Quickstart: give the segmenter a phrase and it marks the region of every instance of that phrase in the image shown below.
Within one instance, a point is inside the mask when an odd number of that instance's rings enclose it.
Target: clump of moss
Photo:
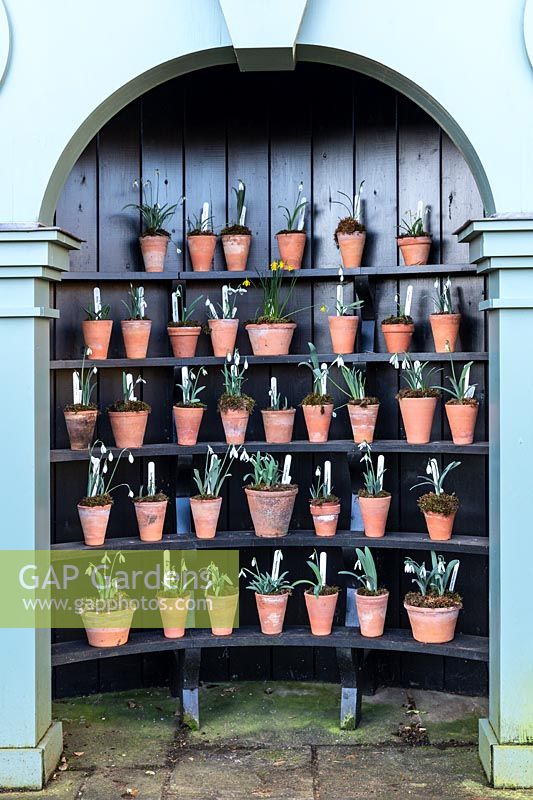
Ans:
[[[91,497],[84,497],[79,503],[79,505],[90,507],[99,507],[104,506],[110,504],[112,505],[114,501],[111,495],[108,493],[106,494],[93,496]]]
[[[135,400],[128,401],[118,401],[109,407],[107,411],[118,412],[132,412],[151,411],[151,406],[143,401]]]
[[[216,238],[216,234],[213,231],[209,230],[204,230],[197,228],[196,229],[190,230],[187,235],[188,237],[197,236],[215,236]]]
[[[257,484],[250,484],[246,486],[246,488],[255,491],[276,492],[280,492],[285,491],[296,488],[298,487],[294,484],[280,484],[282,483],[274,484],[259,483]]]
[[[334,240],[337,247],[339,247],[338,236],[339,233],[348,234],[352,234],[357,232],[361,233],[366,231],[365,226],[353,217],[347,216],[347,217],[340,219],[334,234]]]
[[[236,224],[234,225],[229,225],[225,227],[221,230],[221,235],[251,235],[251,230],[246,226]]]
[[[148,228],[141,233],[141,238],[148,236],[160,236],[164,237],[171,238],[171,234],[166,230],[161,228],[157,229],[153,228]]]
[[[459,498],[454,494],[442,493],[438,495],[432,492],[423,495],[418,499],[417,503],[420,509],[426,513],[431,513],[440,514],[445,516],[449,516],[456,512],[459,506]]]
[[[406,398],[425,398],[440,397],[440,391],[436,388],[430,387],[426,389],[420,389],[402,388],[396,396],[396,399],[399,400]]]
[[[382,319],[382,324],[387,325],[392,325],[405,324],[403,325],[413,324],[413,320],[411,316],[407,315],[391,315],[383,320]]]
[[[295,230],[283,229],[278,231],[277,231],[276,235],[289,234],[306,234],[306,230]]]
[[[175,404],[174,402],[174,407],[181,408],[200,408],[204,409],[207,407],[206,404],[200,402],[194,403],[190,403],[176,402]]]
[[[423,595],[418,592],[408,592],[404,598],[404,602],[409,605],[421,608],[462,608],[462,598],[458,593],[452,592],[447,592],[442,595],[433,592]]]
[[[335,504],[339,503],[339,498],[332,494],[322,497],[314,498],[310,501],[310,505],[317,506],[321,506],[325,504]]]
[[[431,238],[431,234],[426,231],[422,231],[414,234],[413,232],[399,233],[397,236],[398,239],[412,238],[429,237]]]
[[[134,498],[134,502],[144,503],[157,502],[162,502],[170,500],[163,492],[157,492],[156,494],[152,495],[143,496],[139,496]]]
[[[251,413],[255,405],[255,400],[246,394],[238,395],[230,395],[225,393],[221,395],[218,401],[218,408],[219,412],[230,410],[244,410]]]
[[[357,594],[364,596],[380,596],[386,594],[388,590],[384,588],[379,588],[376,590],[371,590],[363,586],[362,586],[357,589]]]
[[[479,404],[477,399],[473,398],[465,398],[461,400],[454,398],[450,398],[446,403],[446,405],[465,405],[473,407],[477,407]]]
[[[282,316],[283,317],[265,316],[263,315],[251,320],[247,320],[245,323],[245,328],[247,325],[260,324],[281,324],[292,323],[293,321],[291,318]]]
[[[324,413],[324,406],[326,405],[333,404],[333,399],[330,395],[326,394],[324,395],[316,392],[312,392],[304,397],[300,405],[303,406],[305,405],[320,406],[322,407],[322,413]]]
[[[323,586],[319,592],[319,596],[323,596],[337,594],[339,593],[339,588],[335,586]],[[305,594],[314,595],[314,590],[312,588],[305,590]]]
[[[362,488],[358,490],[358,496],[365,498],[375,498],[373,497],[379,498],[390,497],[390,492],[382,490],[376,494],[370,494],[366,489]]]
[[[380,403],[379,399],[375,397],[369,396],[370,397],[365,397],[361,399],[349,399],[349,405],[358,406],[362,408],[365,408],[369,406],[378,405]]]
[[[70,404],[65,406],[64,410],[68,412],[73,412],[75,413],[83,411],[97,410],[97,406],[93,403],[87,405],[81,404]]]
[[[196,320],[189,320],[185,321],[170,321],[167,323],[167,327],[176,328],[184,328],[197,327],[201,327],[201,323]]]

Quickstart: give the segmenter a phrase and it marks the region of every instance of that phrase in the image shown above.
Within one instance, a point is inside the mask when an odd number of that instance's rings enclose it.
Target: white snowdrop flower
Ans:
[[[354,565],[354,570],[358,570],[362,569],[361,563],[359,559],[358,559]]]
[[[449,277],[446,280],[444,285],[446,289],[450,289],[451,287],[451,281]]]
[[[100,449],[101,454],[104,455],[107,451],[107,450],[104,444],[102,442]]]
[[[111,462],[114,460],[114,456],[112,452],[110,450],[108,456],[108,461]]]
[[[429,460],[426,469],[426,474],[431,475],[432,471],[431,467],[431,463]]]
[[[343,282],[344,280],[344,275],[342,267],[340,267],[338,271],[339,278],[340,282]]]
[[[365,441],[362,442],[358,444],[358,449],[361,451],[365,450],[369,444]]]
[[[244,363],[243,367],[244,365],[244,370],[247,370],[249,365],[248,366],[248,361],[246,357]]]
[[[441,558],[439,558],[438,565],[438,571],[440,574],[444,574],[445,570],[445,564],[443,559]]]
[[[86,347],[85,354],[87,356],[93,355],[92,354],[93,350],[89,347]]]
[[[209,446],[208,444],[207,449],[207,453],[208,455],[213,454],[214,451],[213,450],[210,444]]]
[[[134,458],[132,454],[131,455],[131,451],[128,456],[128,460],[130,464],[134,463]]]
[[[301,192],[303,191],[304,185],[303,187],[303,182],[300,182],[298,187],[298,191]]]
[[[413,365],[415,370],[418,372],[420,372],[420,370],[421,364],[419,360],[415,360],[414,365]]]
[[[108,470],[108,466],[107,463],[104,463],[102,470],[103,474],[106,474]]]
[[[230,451],[230,457],[233,459],[238,458],[238,452],[235,447],[233,445]]]
[[[208,307],[210,305],[210,301],[209,297],[207,297],[205,302],[205,306]]]
[[[139,184],[138,180],[134,180],[132,184],[132,187],[135,188],[139,188]]]
[[[180,255],[182,251],[181,250],[179,247],[176,247],[176,252],[179,256]]]
[[[335,418],[336,418],[337,415],[335,411],[332,412],[332,417]]]
[[[315,471],[315,476],[320,477],[321,473],[321,471],[320,467],[317,467]]]
[[[339,368],[345,365],[344,359],[343,359],[341,355],[338,355],[335,361],[335,362]]]
[[[239,460],[243,462],[248,462],[249,460],[249,456],[246,450],[243,448],[241,455]]]
[[[255,557],[252,559],[251,566],[253,567],[257,566],[257,561]]]
[[[98,371],[96,367],[93,367],[92,374],[97,374]]]
[[[131,498],[135,497],[134,496],[134,494],[132,490],[131,492],[131,488],[128,493],[128,497]]]
[[[99,468],[100,462],[100,460],[96,457],[95,456],[91,456],[91,462],[93,466],[93,468]]]
[[[228,363],[231,363],[232,359],[232,354],[228,350],[226,358]]]
[[[389,360],[389,363],[394,366],[395,370],[399,368],[399,363],[398,354],[394,352]]]
[[[410,574],[414,573],[414,568],[412,564],[410,563],[405,563],[404,571],[406,574]]]
[[[206,368],[202,366],[200,371],[202,376],[206,376],[208,374]]]
[[[239,366],[240,362],[240,355],[238,351],[236,351],[235,354],[234,362],[236,366]]]
[[[434,288],[438,289],[439,287],[439,280],[437,277],[434,283]]]
[[[426,577],[426,569],[424,564],[423,563],[420,569],[420,576],[422,579]]]

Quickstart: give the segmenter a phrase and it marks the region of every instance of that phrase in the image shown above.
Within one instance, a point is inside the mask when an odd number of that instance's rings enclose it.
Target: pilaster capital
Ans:
[[[70,251],[79,249],[82,241],[77,237],[57,227],[29,227],[0,224],[0,280],[4,278],[17,278],[40,279],[48,281],[57,281],[61,279],[61,273],[69,270],[69,255]]]

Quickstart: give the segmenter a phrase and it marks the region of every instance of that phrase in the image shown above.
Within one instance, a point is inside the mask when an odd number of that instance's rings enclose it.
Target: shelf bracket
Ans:
[[[171,671],[170,684],[172,697],[180,696],[180,723],[192,730],[196,730],[200,728],[199,705],[199,676],[201,661],[201,648],[193,648],[191,649],[177,650],[173,651],[174,661]]]

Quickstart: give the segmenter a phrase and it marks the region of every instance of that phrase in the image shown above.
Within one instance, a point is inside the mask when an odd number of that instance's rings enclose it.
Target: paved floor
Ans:
[[[59,770],[43,792],[1,794],[1,800],[128,800],[334,800],[527,800],[533,800],[533,791],[496,791],[487,787],[478,759],[476,747],[477,718],[486,713],[486,700],[421,691],[383,690],[364,701],[363,722],[357,731],[338,730],[338,687],[327,685],[245,683],[204,687],[201,699],[202,729],[196,732],[178,729],[175,701],[162,689],[79,698],[55,703],[55,715],[64,721],[65,753]]]

